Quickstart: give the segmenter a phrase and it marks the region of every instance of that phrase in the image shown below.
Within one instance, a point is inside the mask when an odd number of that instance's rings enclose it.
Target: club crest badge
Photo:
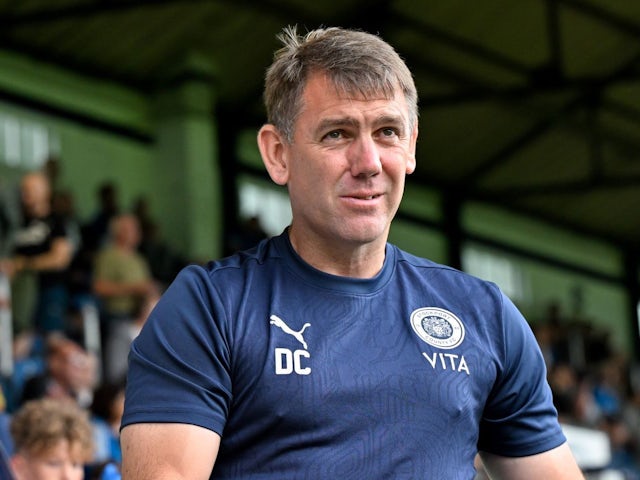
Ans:
[[[458,317],[449,311],[440,308],[432,307],[425,307],[413,311],[411,315],[411,324],[414,331],[424,342],[435,347],[443,349],[451,349],[460,345],[464,339],[465,333],[464,325]]]

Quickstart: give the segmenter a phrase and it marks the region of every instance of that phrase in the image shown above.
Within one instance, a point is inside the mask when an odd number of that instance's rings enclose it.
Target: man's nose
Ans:
[[[379,148],[374,139],[367,135],[363,135],[356,138],[350,146],[348,153],[351,167],[351,173],[354,177],[363,176],[367,177],[377,175],[381,170],[381,161]]]

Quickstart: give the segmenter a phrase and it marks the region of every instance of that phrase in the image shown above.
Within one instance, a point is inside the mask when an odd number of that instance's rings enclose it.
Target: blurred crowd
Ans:
[[[128,349],[162,292],[188,261],[167,246],[160,237],[158,227],[149,214],[149,204],[141,195],[128,210],[123,208],[118,196],[118,186],[110,181],[100,185],[96,192],[98,208],[91,217],[83,221],[76,216],[72,193],[56,188],[58,165],[56,159],[50,159],[42,170],[25,174],[17,185],[0,185],[0,344],[0,448],[1,458],[9,458],[17,479],[74,478],[119,479],[120,448],[118,432],[123,405]],[[71,476],[39,476],[34,468],[51,469],[55,468]]]
[[[640,480],[640,368],[634,359],[614,347],[610,337],[611,331],[605,328],[596,328],[593,323],[581,318],[564,318],[558,304],[553,303],[534,330],[547,364],[548,378],[553,394],[555,405],[562,423],[603,432],[607,435],[611,449],[611,461],[605,468],[618,472],[618,478],[629,480]]]
[[[145,197],[139,197],[129,209],[122,208],[116,183],[106,182],[96,190],[97,210],[85,222],[76,217],[72,193],[57,188],[58,165],[56,159],[50,159],[41,171],[25,174],[15,189],[0,184],[0,328],[0,349],[11,349],[10,358],[0,355],[0,458],[9,459],[16,479],[58,478],[38,475],[37,469],[68,468],[68,478],[118,480],[120,463],[119,426],[123,408],[128,350],[158,298],[187,260],[164,244]],[[640,480],[640,370],[629,357],[613,349],[607,332],[595,328],[590,322],[563,318],[555,304],[535,324],[534,330],[547,364],[549,380],[561,421],[607,433],[613,453],[608,467],[619,471],[629,480]],[[226,252],[249,247],[266,236],[255,217],[228,236]],[[1,322],[10,320],[10,330]]]

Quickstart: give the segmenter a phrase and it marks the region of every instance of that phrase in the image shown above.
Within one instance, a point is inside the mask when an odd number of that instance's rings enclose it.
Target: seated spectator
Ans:
[[[17,480],[49,480],[53,479],[80,480],[84,478],[84,465],[90,462],[93,454],[93,443],[90,423],[87,413],[72,402],[63,401],[47,398],[26,403],[19,411],[14,414],[11,423],[11,434],[16,448],[10,462]]]
[[[119,430],[124,408],[124,381],[117,383],[105,383],[96,389],[93,402],[90,408],[95,447],[95,451],[93,461],[97,463],[112,462],[119,466],[122,460],[119,436]]]
[[[46,352],[46,371],[26,381],[23,390],[21,403],[31,400],[45,397],[70,400],[74,401],[83,407],[88,407],[92,401],[94,389],[97,383],[97,360],[77,343],[61,335],[52,335],[47,339]]]

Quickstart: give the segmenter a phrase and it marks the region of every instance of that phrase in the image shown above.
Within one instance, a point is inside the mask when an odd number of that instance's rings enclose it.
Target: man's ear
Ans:
[[[279,131],[273,124],[266,124],[258,131],[257,141],[263,162],[272,180],[279,185],[286,185],[289,175],[287,143]]]
[[[414,172],[416,167],[416,149],[418,133],[418,127],[417,122],[413,129],[410,139],[410,147],[409,149],[410,157],[407,163],[406,169],[406,173],[410,174]]]

